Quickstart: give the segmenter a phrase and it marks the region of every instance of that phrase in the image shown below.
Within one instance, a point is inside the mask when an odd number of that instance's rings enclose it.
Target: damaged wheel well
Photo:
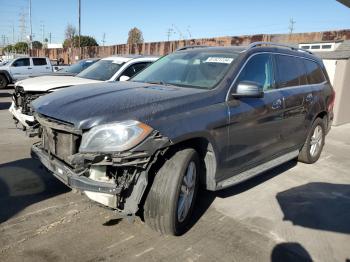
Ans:
[[[182,141],[169,147],[164,154],[159,154],[157,160],[153,163],[148,172],[148,185],[146,190],[143,196],[143,200],[140,206],[143,207],[143,202],[147,196],[149,190],[152,185],[154,177],[158,171],[163,165],[167,159],[171,158],[174,154],[180,150],[187,148],[192,148],[196,150],[200,158],[201,170],[200,177],[200,182],[206,189],[213,190],[215,189],[215,176],[217,163],[214,149],[212,145],[208,139],[202,137],[198,137]]]

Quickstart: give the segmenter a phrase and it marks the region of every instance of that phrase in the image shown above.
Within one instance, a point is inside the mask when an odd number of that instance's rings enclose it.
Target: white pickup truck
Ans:
[[[48,73],[53,71],[51,63],[49,59],[44,57],[19,57],[21,58],[16,58],[8,62],[0,67],[0,89],[6,87],[7,85],[15,83],[17,81],[30,77],[41,75],[44,73]]]

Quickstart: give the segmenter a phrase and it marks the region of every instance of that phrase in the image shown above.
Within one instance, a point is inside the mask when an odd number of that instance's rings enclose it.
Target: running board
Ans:
[[[258,175],[273,168],[291,160],[295,158],[299,155],[299,150],[296,150],[281,156],[262,164],[238,174],[234,176],[219,182],[217,185],[216,190],[224,189],[225,188],[238,184],[242,182]]]

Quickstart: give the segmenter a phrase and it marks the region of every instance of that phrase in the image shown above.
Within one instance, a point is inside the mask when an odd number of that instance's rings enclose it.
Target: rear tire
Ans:
[[[197,152],[193,148],[188,148],[177,152],[169,159],[164,163],[155,176],[154,180],[146,199],[144,207],[144,217],[146,224],[154,230],[167,235],[182,235],[188,228],[197,194],[200,169],[200,164]]]
[[[7,84],[8,86],[8,81],[6,77],[2,74],[0,74],[0,89],[6,88]]]
[[[298,159],[301,163],[302,162],[309,164],[315,163],[319,158],[321,154],[325,141],[325,134],[326,130],[324,121],[320,118],[317,118],[314,122],[311,128],[304,145],[301,150],[299,154]]]

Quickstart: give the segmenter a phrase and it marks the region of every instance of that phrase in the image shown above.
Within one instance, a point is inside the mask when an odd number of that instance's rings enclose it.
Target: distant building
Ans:
[[[345,41],[323,42],[301,43],[298,47],[312,51],[316,55],[322,58],[331,81],[336,93],[336,97],[334,109],[334,118],[333,125],[339,125],[347,123],[350,123],[350,102],[349,104],[350,96],[350,40],[343,40]]]

